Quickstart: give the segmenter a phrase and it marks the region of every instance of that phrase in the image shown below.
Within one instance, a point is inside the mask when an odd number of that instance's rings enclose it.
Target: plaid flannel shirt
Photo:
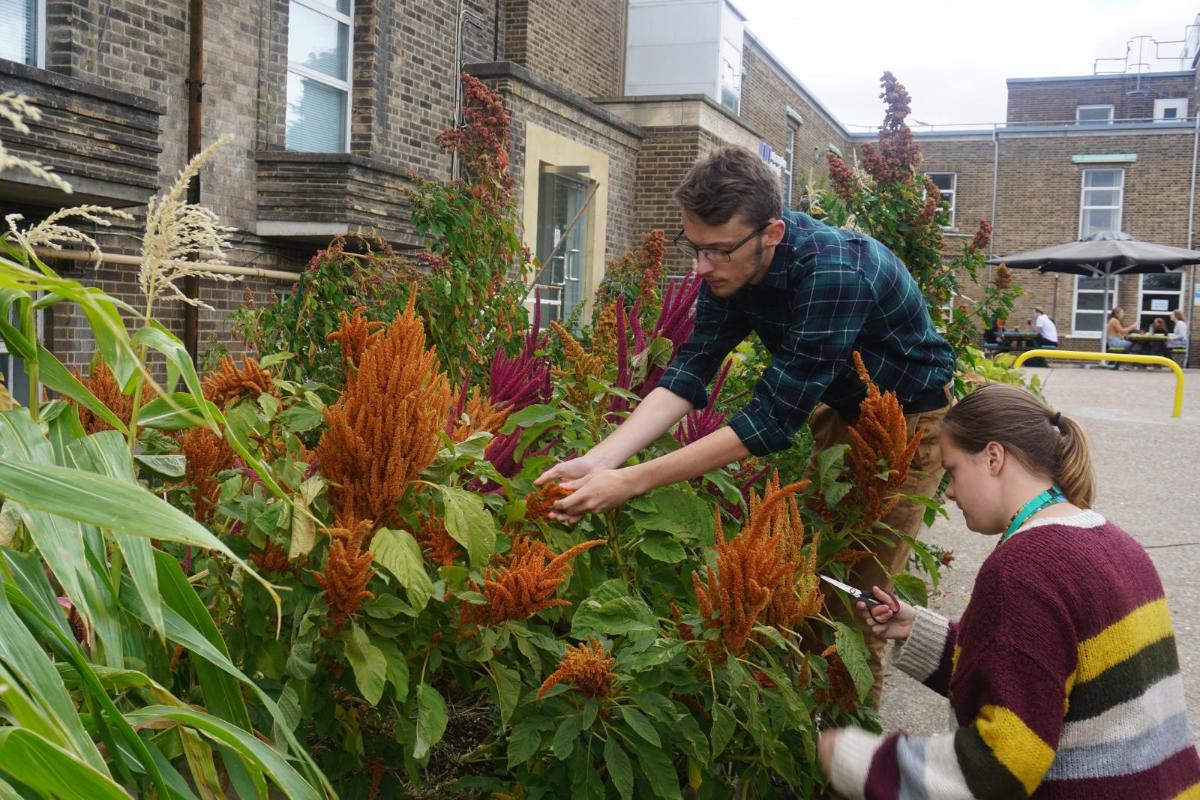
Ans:
[[[883,391],[894,390],[902,404],[928,392],[943,388],[953,377],[954,355],[951,346],[935,331],[923,295],[902,262],[882,244],[863,234],[832,227],[801,213],[785,212],[786,232],[760,285],[746,285],[730,298],[716,298],[704,284],[700,287],[693,335],[679,349],[658,384],[689,401],[696,409],[707,406],[707,387],[726,355],[753,330],[773,356],[759,380],[749,404],[728,422],[752,454],[761,455],[789,448],[793,437],[820,400],[852,417],[866,393],[854,370],[850,354],[858,349],[871,376]]]

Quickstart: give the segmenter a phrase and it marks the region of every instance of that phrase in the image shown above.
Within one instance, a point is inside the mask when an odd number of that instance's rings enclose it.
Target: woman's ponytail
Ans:
[[[1091,508],[1094,498],[1094,477],[1089,449],[1083,429],[1075,420],[1059,414],[1057,427],[1061,434],[1059,443],[1058,468],[1054,477],[1056,483],[1064,492],[1071,503],[1082,509]]]

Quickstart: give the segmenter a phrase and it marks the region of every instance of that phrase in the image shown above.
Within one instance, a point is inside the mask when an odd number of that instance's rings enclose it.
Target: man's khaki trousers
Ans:
[[[937,410],[906,415],[907,432],[910,439],[919,428],[925,431],[916,451],[905,481],[899,490],[902,494],[932,497],[943,475],[938,437],[942,420],[948,410],[947,406]],[[890,589],[890,575],[904,571],[911,548],[896,535],[889,532],[871,546],[876,558],[861,560],[852,571],[852,584],[869,592],[872,585]],[[835,409],[820,403],[810,417],[809,422],[814,441],[814,454],[832,445],[849,442],[848,431],[850,424]],[[923,521],[925,507],[904,499],[882,520],[898,532],[915,537]],[[873,704],[878,707],[883,685],[885,641],[872,636],[856,613],[855,619],[866,631],[866,640],[871,653],[871,666],[875,681],[872,691]]]

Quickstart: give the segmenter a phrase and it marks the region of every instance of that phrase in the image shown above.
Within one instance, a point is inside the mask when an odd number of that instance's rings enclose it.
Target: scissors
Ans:
[[[821,574],[821,579],[846,593],[855,601],[864,603],[869,614],[874,622],[878,624],[886,624],[891,618],[890,614],[884,619],[880,619],[877,615],[877,609],[886,609],[894,614],[900,611],[899,601],[894,595],[884,592],[887,596],[887,601],[882,601],[862,590]]]

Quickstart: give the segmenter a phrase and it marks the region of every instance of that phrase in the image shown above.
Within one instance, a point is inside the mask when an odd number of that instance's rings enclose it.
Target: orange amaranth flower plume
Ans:
[[[185,457],[185,471],[183,482],[188,485],[195,518],[204,525],[211,521],[216,509],[220,493],[220,484],[216,474],[233,466],[235,454],[223,437],[206,428],[193,428],[185,431],[182,438],[182,453]]]
[[[859,353],[855,352],[852,357],[860,379],[867,388],[867,396],[861,403],[858,421],[847,431],[851,446],[847,458],[856,485],[849,506],[863,509],[868,526],[887,516],[902,497],[894,492],[904,481],[924,431],[919,429],[909,441],[903,410],[894,392],[881,393],[878,387],[872,382]],[[882,477],[882,467],[886,463],[886,478]]]
[[[415,537],[425,550],[433,562],[442,566],[448,566],[459,562],[464,554],[461,545],[449,535],[443,520],[437,517],[434,508],[431,503],[428,513],[421,515],[421,528],[415,532]]]
[[[482,593],[486,599],[485,605],[464,606],[464,620],[483,625],[495,625],[507,620],[521,620],[548,608],[571,605],[568,600],[554,598],[557,588],[571,573],[570,561],[581,553],[603,544],[605,540],[592,540],[579,544],[556,556],[543,542],[523,536],[515,539],[501,566],[487,568]]]
[[[460,443],[476,433],[484,431],[497,434],[513,411],[511,404],[505,403],[494,405],[485,392],[476,386],[467,398],[465,390],[460,396],[460,407],[456,409],[456,417],[451,422],[450,438],[456,443]]]
[[[615,657],[608,653],[604,646],[591,637],[589,642],[567,647],[557,669],[547,677],[537,692],[537,699],[541,699],[552,687],[560,683],[567,683],[572,685],[587,697],[598,700],[611,696],[616,673],[612,669],[615,664]]]
[[[289,571],[291,567],[287,549],[282,546],[276,544],[268,537],[263,548],[251,551],[250,558],[262,575],[282,573]]]
[[[555,502],[572,494],[572,490],[562,487],[559,483],[551,481],[543,485],[526,498],[526,519],[531,521],[546,518],[552,510]]]
[[[203,393],[205,398],[221,408],[240,397],[246,396],[253,398],[272,392],[272,380],[270,371],[260,367],[256,359],[249,357],[245,358],[241,369],[237,368],[233,359],[227,355],[221,358],[217,368],[206,375],[203,384]]]
[[[821,656],[827,659],[828,668],[825,686],[815,686],[814,690],[818,700],[827,705],[838,706],[846,710],[853,710],[859,705],[859,697],[857,689],[842,658],[835,645],[831,645],[821,652]]]
[[[327,341],[339,342],[347,375],[360,364],[363,353],[373,345],[382,334],[382,323],[368,320],[364,316],[364,307],[358,306],[348,316],[345,311],[340,312],[340,328],[326,337]]]
[[[567,400],[579,408],[586,408],[590,403],[592,394],[589,385],[589,379],[597,379],[601,377],[602,364],[600,356],[588,353],[578,341],[558,321],[551,321],[550,327],[562,346],[565,360],[570,370],[555,370],[557,377],[571,376],[571,384],[566,393]]]
[[[86,380],[76,371],[76,377],[108,408],[128,426],[132,409],[132,398],[123,395],[115,378],[108,366],[103,360],[97,360]],[[86,433],[90,434],[112,429],[111,425],[95,415],[92,411],[72,400],[68,400],[77,407],[80,420]]]
[[[772,592],[772,598],[763,615],[764,623],[782,630],[790,629],[799,621],[819,614],[823,599],[816,570],[820,541],[820,530],[815,531],[806,551],[804,546],[805,530],[794,492],[808,485],[806,481],[781,488],[777,470],[766,481],[761,499],[752,491],[750,497],[749,526],[752,534],[774,542],[781,555],[782,571],[779,582]],[[768,505],[768,498],[774,504]]]
[[[394,521],[395,507],[409,483],[432,462],[440,446],[439,431],[443,429],[450,404],[449,381],[438,366],[436,351],[425,346],[425,333],[411,297],[405,311],[396,318],[377,342],[363,353],[358,370],[348,377],[342,397],[324,412],[328,427],[315,450],[323,473],[331,482],[331,500],[336,518],[374,520],[378,526]]]
[[[779,488],[776,475],[767,485],[763,500],[753,497],[747,525],[732,539],[725,541],[718,512],[717,568],[706,567],[706,582],[697,570],[692,576],[700,612],[707,628],[720,630],[720,641],[710,640],[706,645],[711,656],[722,658],[721,646],[736,655],[742,652],[757,621],[786,629],[812,610],[815,582],[808,574],[810,567],[815,568],[816,541],[809,545],[810,557],[806,560],[803,550],[804,531],[792,495],[809,484],[803,481]],[[797,597],[798,590],[804,593],[800,602]]]
[[[615,372],[617,357],[617,319],[616,301],[604,304],[599,314],[593,330],[592,343],[592,353],[599,359],[602,372]]]
[[[372,525],[371,520],[348,520],[344,522],[339,518],[333,527],[324,530],[333,540],[323,572],[317,576],[317,580],[324,590],[332,628],[336,631],[358,610],[363,601],[375,596],[365,588],[374,572],[371,566],[373,554],[367,547]]]

